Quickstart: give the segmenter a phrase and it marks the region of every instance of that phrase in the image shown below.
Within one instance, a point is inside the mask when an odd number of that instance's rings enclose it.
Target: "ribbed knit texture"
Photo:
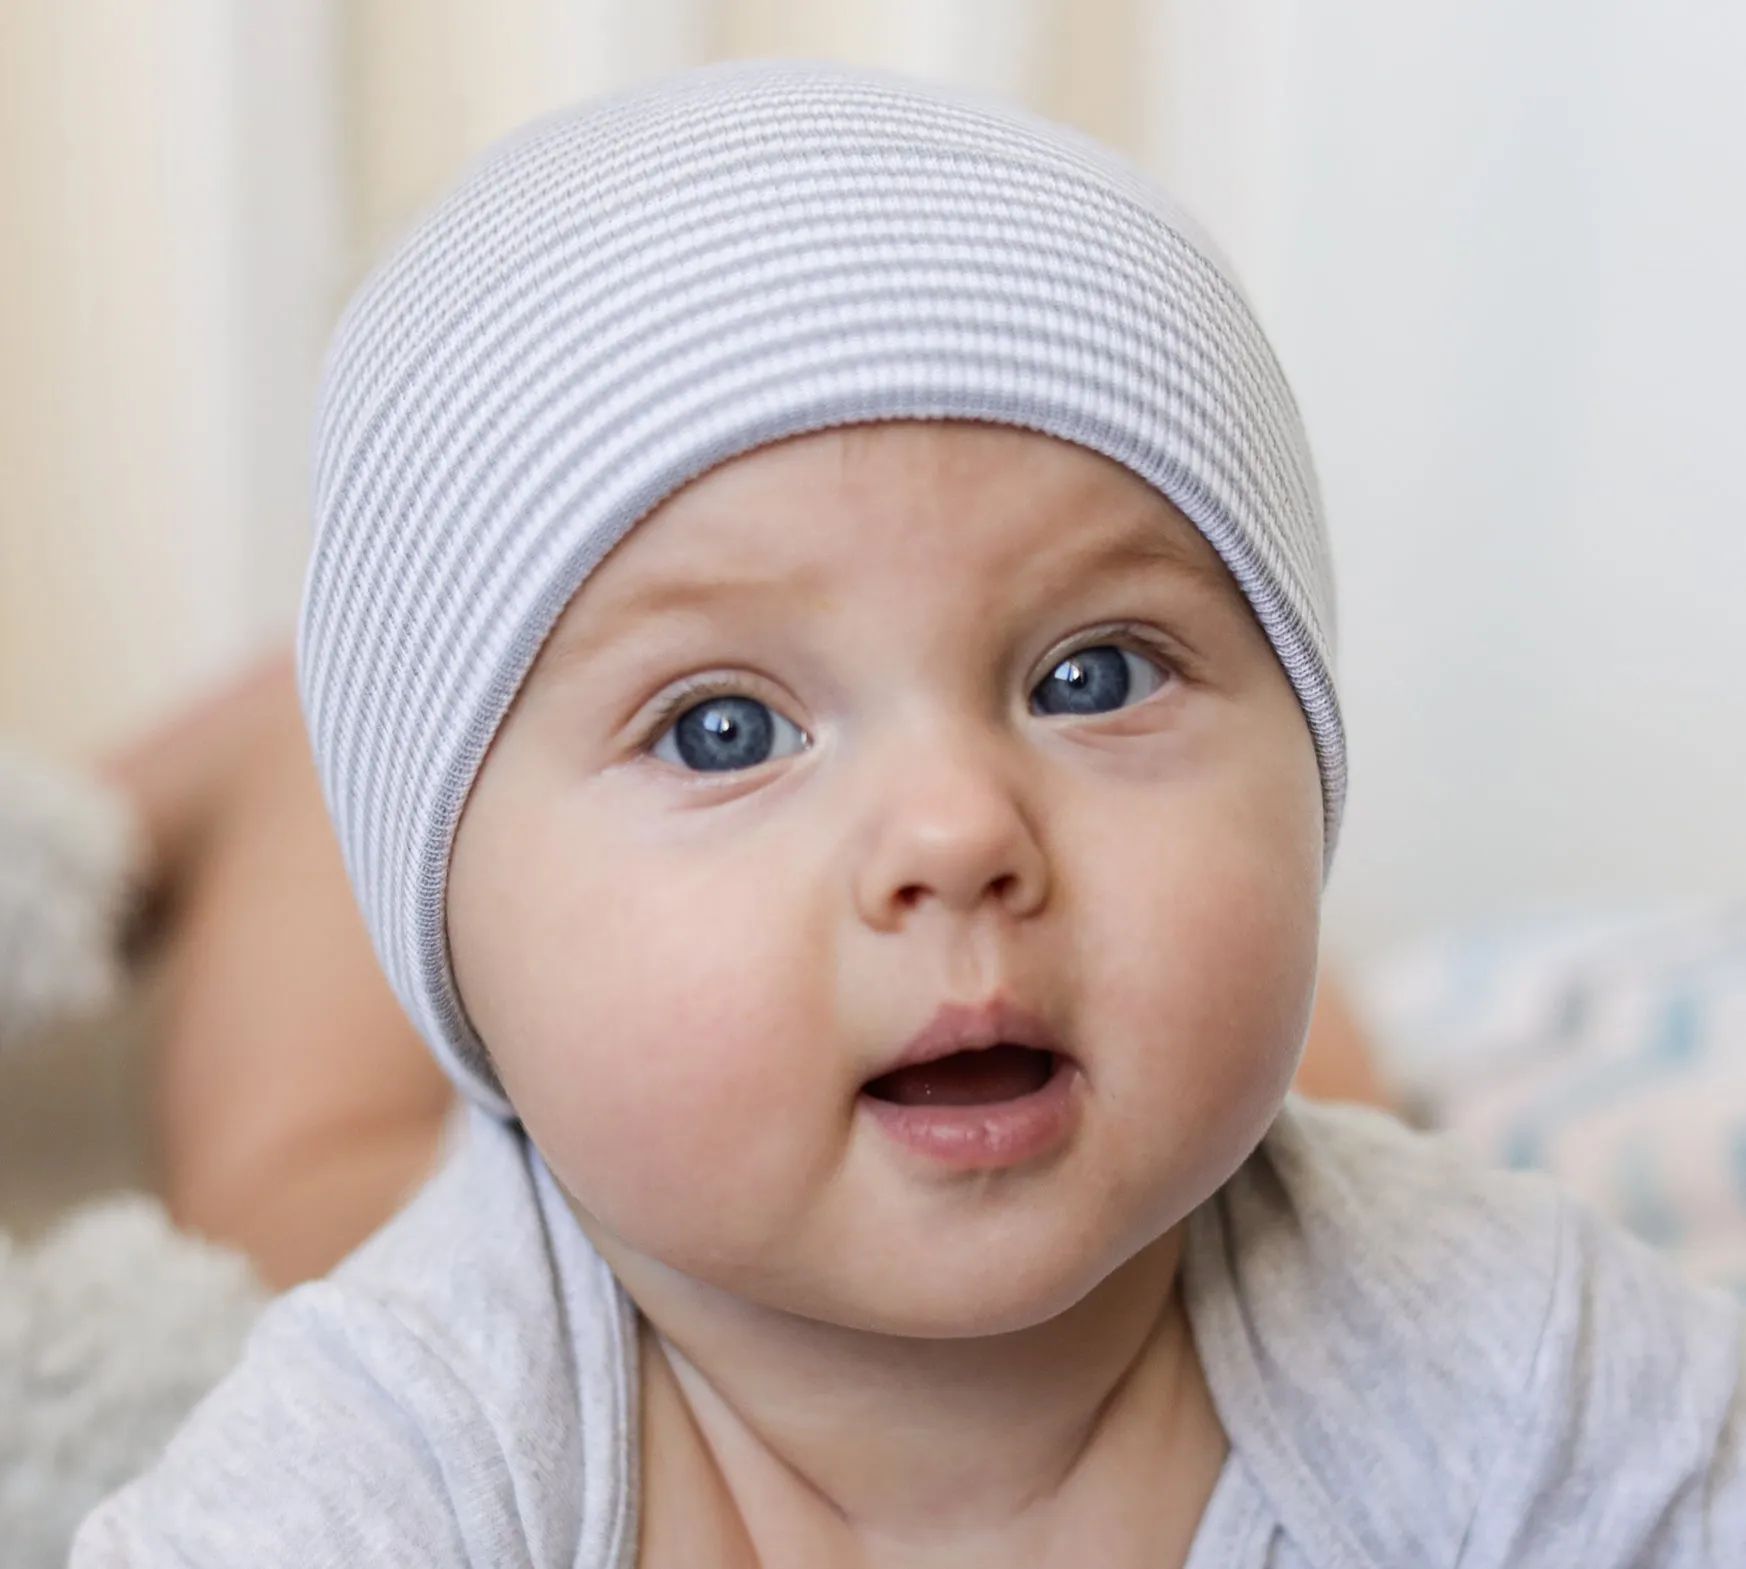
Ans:
[[[445,931],[445,884],[454,828],[489,743],[553,623],[593,568],[635,522],[689,480],[731,456],[800,432],[883,418],[960,418],[1028,427],[1104,453],[1158,488],[1209,538],[1249,599],[1305,709],[1320,765],[1330,854],[1344,798],[1344,740],[1330,671],[1332,590],[1316,485],[1294,401],[1247,304],[1199,232],[1130,167],[1087,140],[1021,113],[842,68],[790,64],[713,68],[541,122],[502,145],[416,230],[353,302],[330,355],[319,420],[315,499],[318,533],[300,633],[301,678],[315,752],[350,874],[390,982],[458,1084],[479,1103],[509,1112],[454,991]]]

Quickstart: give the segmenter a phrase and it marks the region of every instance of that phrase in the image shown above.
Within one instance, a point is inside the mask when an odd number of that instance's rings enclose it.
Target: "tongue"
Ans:
[[[1051,1053],[1013,1045],[998,1045],[986,1049],[960,1052],[923,1064],[898,1069],[867,1084],[865,1094],[900,1105],[972,1106],[1010,1101],[1040,1090],[1048,1081],[1055,1067]]]

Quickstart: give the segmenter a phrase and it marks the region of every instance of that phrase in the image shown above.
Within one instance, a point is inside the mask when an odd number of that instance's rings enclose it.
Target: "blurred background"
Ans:
[[[692,63],[733,56],[830,55],[960,81],[1076,123],[1128,152],[1198,212],[1235,261],[1298,389],[1320,465],[1341,576],[1342,660],[1355,786],[1331,910],[1336,943],[1360,959],[1394,940],[1507,913],[1746,891],[1746,464],[1746,6],[1717,0],[0,0],[0,728],[76,757],[150,722],[289,631],[306,547],[305,456],[311,399],[325,337],[349,289],[406,223],[483,145],[540,110]]]

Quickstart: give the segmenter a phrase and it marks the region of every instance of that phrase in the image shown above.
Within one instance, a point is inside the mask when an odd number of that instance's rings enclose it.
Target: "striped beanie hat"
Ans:
[[[445,884],[456,824],[487,749],[553,623],[608,550],[667,496],[727,458],[789,436],[847,423],[927,417],[985,421],[1037,430],[1108,456],[1160,490],[1213,544],[1247,597],[1302,702],[1319,762],[1330,851],[1345,795],[1344,738],[1331,674],[1332,584],[1317,491],[1298,413],[1279,367],[1239,289],[1198,229],[1130,167],[1091,141],[1015,110],[848,68],[787,63],[710,68],[541,121],[501,145],[411,234],[350,305],[330,353],[319,410],[314,501],[318,529],[300,628],[300,679],[317,762],[357,896],[391,985],[456,1082],[475,1102],[512,1115],[456,993],[446,939]]]

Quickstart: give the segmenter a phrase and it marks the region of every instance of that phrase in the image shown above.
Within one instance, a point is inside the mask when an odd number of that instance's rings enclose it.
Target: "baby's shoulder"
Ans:
[[[518,1340],[537,1340],[540,1326],[557,1327],[560,1262],[540,1189],[538,1158],[519,1129],[469,1107],[450,1128],[447,1154],[438,1169],[403,1209],[334,1270],[328,1280],[338,1296],[371,1302],[462,1364],[479,1355],[491,1356],[507,1325],[519,1325]]]
[[[1616,1233],[1544,1178],[1489,1169],[1452,1141],[1420,1135],[1377,1113],[1292,1104],[1248,1163],[1195,1220],[1187,1279],[1202,1358],[1233,1441],[1304,1533],[1322,1533],[1330,1562],[1488,1562],[1486,1543],[1521,1562],[1631,1562],[1614,1545],[1650,1541],[1683,1489],[1708,1490],[1714,1507],[1746,1519],[1740,1312],[1732,1300],[1688,1286],[1642,1244]],[[1691,1529],[1708,1530],[1709,1515],[1693,1514]]]
[[[281,1297],[265,1311],[236,1368],[199,1407],[153,1469],[99,1510],[81,1535],[73,1561],[79,1566],[221,1563],[245,1540],[251,1564],[338,1562],[426,1565],[494,1561],[572,1562],[582,1544],[602,1563],[601,1547],[623,1537],[631,1504],[624,1444],[634,1393],[624,1313],[604,1266],[541,1192],[549,1181],[520,1134],[480,1117],[445,1165],[401,1214],[332,1274]]]
[[[1347,1327],[1362,1332],[1373,1353],[1397,1345],[1402,1351],[1422,1337],[1458,1344],[1458,1361],[1470,1375],[1517,1387],[1523,1359],[1531,1356],[1546,1317],[1570,1227],[1580,1219],[1580,1208],[1544,1177],[1495,1169],[1452,1138],[1412,1131],[1393,1117],[1367,1108],[1318,1105],[1293,1099],[1252,1157],[1219,1194],[1215,1207],[1241,1283],[1276,1299],[1287,1280],[1324,1302],[1340,1302]]]

